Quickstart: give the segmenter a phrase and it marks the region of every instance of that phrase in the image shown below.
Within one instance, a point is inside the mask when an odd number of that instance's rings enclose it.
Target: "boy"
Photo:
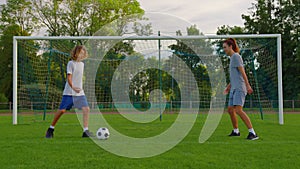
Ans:
[[[67,67],[67,82],[66,82],[61,103],[59,109],[56,113],[52,122],[46,133],[46,138],[53,138],[54,136],[54,129],[57,122],[60,119],[61,115],[65,113],[66,111],[71,109],[74,104],[74,108],[82,109],[83,113],[83,120],[84,130],[82,136],[83,137],[92,137],[93,135],[90,131],[89,133],[88,127],[89,111],[90,111],[86,97],[82,88],[82,82],[83,76],[84,64],[82,60],[88,57],[87,51],[85,47],[80,45],[81,46],[77,46],[72,50],[71,55],[72,60],[68,62]]]

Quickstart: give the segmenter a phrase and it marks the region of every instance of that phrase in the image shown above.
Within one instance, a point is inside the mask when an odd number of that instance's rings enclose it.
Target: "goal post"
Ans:
[[[17,79],[18,74],[17,70],[18,72],[17,65],[17,50],[18,50],[17,46],[17,42],[18,38],[14,36],[13,39],[13,123],[15,126],[18,122],[17,116],[17,112],[18,106],[17,107],[18,102],[17,95],[17,82],[18,84]]]
[[[137,44],[140,44],[144,50],[155,48],[155,50],[159,51],[159,56],[157,59],[161,57],[160,47],[157,46],[158,42],[165,46],[165,50],[168,48],[172,54],[170,55],[176,55],[182,57],[192,57],[196,54],[190,49],[187,50],[184,45],[179,46],[179,41],[187,44],[189,43],[194,46],[200,45],[199,48],[202,48],[202,42],[213,44],[210,48],[211,53],[203,53],[203,56],[216,55],[225,55],[217,52],[216,50],[217,46],[220,41],[229,38],[234,38],[242,40],[257,39],[263,39],[268,46],[268,39],[275,39],[276,51],[277,62],[276,68],[276,77],[271,77],[277,80],[277,99],[272,100],[276,102],[276,107],[278,114],[278,120],[279,124],[284,124],[283,111],[283,97],[282,74],[282,63],[281,38],[281,34],[262,34],[258,35],[244,34],[242,35],[214,35],[192,36],[130,36],[126,37],[122,36],[61,36],[57,37],[37,36],[14,36],[13,39],[13,123],[15,126],[18,122],[18,98],[19,96],[18,89],[20,89],[18,75],[21,73],[27,73],[18,71],[18,60],[22,52],[25,52],[31,48],[37,48],[34,50],[41,50],[41,47],[31,46],[25,43],[28,41],[41,41],[45,42],[50,41],[54,41],[58,43],[57,41],[76,41],[81,40],[85,41],[89,40],[100,41],[130,41]],[[268,48],[256,42],[246,42],[249,43],[254,43],[243,50],[247,54],[251,53],[257,57],[261,54],[270,55],[272,51],[266,54],[265,51],[261,51],[260,48]],[[171,77],[172,81],[169,87],[162,87],[168,90],[172,84],[171,92],[172,91],[169,97],[169,103],[171,103],[171,108],[177,107],[173,105],[176,101],[172,100],[174,96],[174,93],[173,85],[176,85]],[[114,71],[116,67],[120,64],[118,60],[110,60],[107,65],[114,68],[109,71]],[[159,78],[160,83],[156,83],[151,86],[151,90],[156,89],[161,89],[163,84],[161,84],[162,80]],[[144,100],[139,98],[143,96],[138,94],[135,90],[133,93],[135,97],[140,99],[137,105],[141,105]],[[57,57],[66,57],[65,51],[54,51],[59,53]],[[260,92],[268,86],[257,86],[257,92]],[[209,94],[203,90],[203,96],[211,98],[211,93]],[[251,79],[254,84],[258,84],[256,77],[252,76]],[[99,96],[104,97],[105,93],[101,90],[99,90]],[[268,98],[268,92],[264,92],[262,97]],[[189,108],[193,108],[193,103],[192,101],[188,104]],[[252,60],[252,64],[257,66],[257,60]],[[224,61],[225,67],[228,66],[228,59]],[[135,55],[144,55],[140,52],[135,52]],[[253,104],[252,97],[248,103]],[[143,86],[149,84],[149,82],[144,82]],[[268,103],[269,107],[273,107],[272,103]],[[202,64],[200,60],[196,65]],[[261,101],[256,105],[262,105]],[[146,72],[148,76],[152,73]],[[257,70],[249,70],[249,72],[255,71]],[[198,84],[202,84],[200,79]],[[203,64],[204,69],[207,65]],[[180,76],[184,76],[183,72]],[[22,40],[23,45],[20,45]],[[201,40],[201,43],[197,42]],[[24,51],[20,51],[21,48]],[[60,66],[66,66],[65,64]],[[104,105],[103,103],[100,107]],[[260,96],[260,93],[257,95]],[[139,90],[141,89],[134,89]]]
[[[279,106],[279,124],[283,125],[284,124],[283,109],[283,93],[282,70],[282,49],[281,34],[277,34],[279,35],[276,35],[277,39],[277,49],[278,69],[278,90]]]

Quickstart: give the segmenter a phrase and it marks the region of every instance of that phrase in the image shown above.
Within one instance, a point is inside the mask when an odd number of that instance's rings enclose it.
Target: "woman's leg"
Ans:
[[[238,122],[235,110],[235,107],[233,106],[228,106],[228,112],[230,116],[233,128],[236,129],[238,128]]]
[[[259,138],[256,134],[254,130],[250,120],[247,114],[243,111],[242,106],[235,106],[236,113],[239,115],[246,125],[248,129],[249,133],[247,137],[248,140],[257,140]]]
[[[243,110],[242,106],[235,106],[235,110],[236,112],[241,118],[247,127],[248,129],[252,129],[253,127],[251,122],[248,116]]]

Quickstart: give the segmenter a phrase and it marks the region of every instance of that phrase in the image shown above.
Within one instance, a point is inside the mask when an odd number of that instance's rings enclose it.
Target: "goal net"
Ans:
[[[176,36],[168,37],[164,36],[130,37],[96,37],[14,37],[14,124],[51,119],[59,106],[66,81],[66,66],[70,59],[70,52],[75,45],[83,44],[88,48],[89,58],[85,59],[84,86],[83,86],[92,113],[98,110],[102,113],[114,113],[125,112],[129,114],[144,112],[139,116],[134,116],[147,122],[146,114],[162,120],[164,114],[172,113],[176,114],[181,110],[188,112],[192,110],[203,114],[208,113],[213,106],[225,109],[228,101],[228,96],[221,96],[222,91],[229,82],[229,64],[230,58],[223,52],[222,43],[228,36],[215,36]],[[282,97],[280,35],[235,35],[229,37],[234,37],[240,47],[245,69],[251,85],[254,91],[253,95],[247,95],[244,108],[251,118],[259,118],[278,122],[278,113],[282,124]]]

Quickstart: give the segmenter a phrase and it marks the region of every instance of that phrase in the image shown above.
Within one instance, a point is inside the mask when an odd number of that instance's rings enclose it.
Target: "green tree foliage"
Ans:
[[[223,50],[223,40],[217,40],[217,41],[213,43],[216,44],[216,50],[222,60],[222,63],[227,76],[226,75],[227,81],[229,84],[229,64],[228,64],[230,60],[228,56],[227,57]],[[246,34],[246,32],[243,27],[235,26],[224,25],[220,27],[219,27],[217,31],[217,35],[227,35],[242,34]],[[241,46],[245,43],[243,40],[237,39],[237,42],[240,47],[244,47],[246,46]],[[247,56],[247,58],[244,53],[242,56],[244,60],[250,57]],[[245,72],[248,74],[249,74],[249,72]]]
[[[251,85],[254,90],[254,95],[258,95],[265,92],[268,96],[259,96],[263,99],[267,99],[276,100],[277,98],[277,87],[275,87],[277,84],[277,78],[273,75],[277,73],[276,68],[270,67],[269,63],[273,62],[276,66],[277,57],[276,39],[270,40],[263,39],[257,38],[259,39],[236,39],[238,44],[241,49],[241,55],[243,59],[244,63],[245,70],[248,77]],[[217,34],[231,35],[238,34],[249,34],[244,27],[233,26],[233,27],[224,25],[218,28]],[[229,64],[230,60],[228,56],[224,53],[222,45],[223,45],[223,40],[219,41],[216,41],[217,51],[219,53],[223,63],[225,70],[228,84],[229,82]],[[248,95],[247,99],[251,99]]]
[[[252,9],[251,14],[247,15],[242,15],[242,17],[245,21],[245,29],[247,33],[258,33],[262,34],[269,33],[278,33],[282,34],[282,58],[284,94],[284,99],[296,99],[300,91],[300,74],[299,76],[300,68],[300,30],[300,0],[291,0],[287,1],[279,0],[257,0]]]
[[[200,100],[210,100],[211,92],[210,82],[209,79],[207,67],[206,67],[208,63],[204,63],[201,59],[201,58],[206,56],[207,55],[211,55],[213,52],[212,45],[210,41],[206,41],[206,40],[202,39],[198,40],[178,41],[177,44],[171,45],[170,44],[169,48],[174,51],[174,56],[176,56],[183,60],[191,70],[198,84],[200,95]],[[203,35],[196,26],[197,25],[191,25],[193,26],[187,28],[187,32],[189,36],[198,35]],[[177,35],[181,36],[182,35],[180,31],[177,31]],[[193,91],[192,89],[190,92],[191,99],[193,97],[192,95]],[[203,107],[207,107],[207,105],[203,105]],[[190,47],[195,47],[195,49],[194,49]],[[174,100],[177,100],[176,96]],[[194,51],[196,49],[198,51]],[[178,95],[174,95],[177,96],[178,98]],[[178,84],[181,85],[183,84]]]
[[[29,33],[30,34],[34,31],[36,31],[39,26],[37,18],[33,15],[34,11],[32,7],[32,2],[27,0],[7,0],[5,4],[1,5],[1,9],[0,24],[0,32],[4,31],[5,30],[7,26],[13,25],[17,25],[19,26],[21,31],[25,31]]]
[[[93,0],[79,0],[75,1],[71,0],[64,1],[60,0],[48,1],[38,0],[34,0],[33,3],[34,8],[37,14],[37,19],[46,27],[49,34],[53,36],[61,36],[65,35],[74,36],[84,36],[82,35],[91,36],[95,34],[101,27],[117,19],[120,19],[135,14],[143,14],[144,11],[140,8],[139,3],[135,0]]]
[[[1,86],[0,92],[3,92],[11,101],[12,81],[12,37],[17,35],[28,36],[34,32],[44,31],[51,36],[91,36],[103,26],[115,20],[125,18],[118,25],[120,30],[123,31],[122,26],[126,26],[126,21],[133,21],[136,17],[129,17],[130,15],[137,14],[142,16],[144,12],[140,7],[139,3],[135,0],[81,0],[75,1],[69,0],[65,1],[61,0],[48,1],[36,0],[7,0],[6,4],[1,5],[0,28],[1,40],[0,45],[1,71],[6,73],[0,74]],[[63,58],[57,51],[68,54],[75,44],[83,44],[83,41],[53,41],[40,44],[35,44],[31,42],[22,47],[27,54],[23,53],[24,57],[29,60],[21,67],[35,71],[36,64],[44,65],[49,63],[51,71],[46,77],[37,77],[33,76],[27,77],[36,79],[51,78],[55,82],[59,83],[59,87],[63,86],[65,70],[68,58]],[[122,54],[127,53],[133,50],[133,46],[130,41],[123,43],[121,42],[114,46],[108,53],[110,57],[122,57]],[[151,26],[135,23],[135,30],[141,33],[151,33]],[[47,52],[41,55],[37,52],[38,48],[43,48],[47,46],[43,51]],[[31,79],[27,79],[28,83],[38,83]],[[32,47],[33,51],[27,51]],[[120,35],[125,32],[118,32]]]
[[[6,97],[10,100],[12,100],[12,82],[13,56],[13,36],[28,36],[29,34],[25,31],[23,31],[21,27],[17,25],[10,25],[5,28],[2,33],[3,33],[0,40],[0,61],[1,59],[0,66],[0,72],[2,72],[0,75],[0,85],[1,83],[0,89],[0,93],[4,93]]]
[[[0,93],[0,102],[4,103],[9,101],[7,97],[4,95],[6,94]]]
[[[217,31],[217,35],[225,35],[232,34],[230,35],[239,34],[247,34],[244,28],[242,27],[237,26],[233,26],[233,27],[228,25],[224,25],[220,27],[219,27]]]

